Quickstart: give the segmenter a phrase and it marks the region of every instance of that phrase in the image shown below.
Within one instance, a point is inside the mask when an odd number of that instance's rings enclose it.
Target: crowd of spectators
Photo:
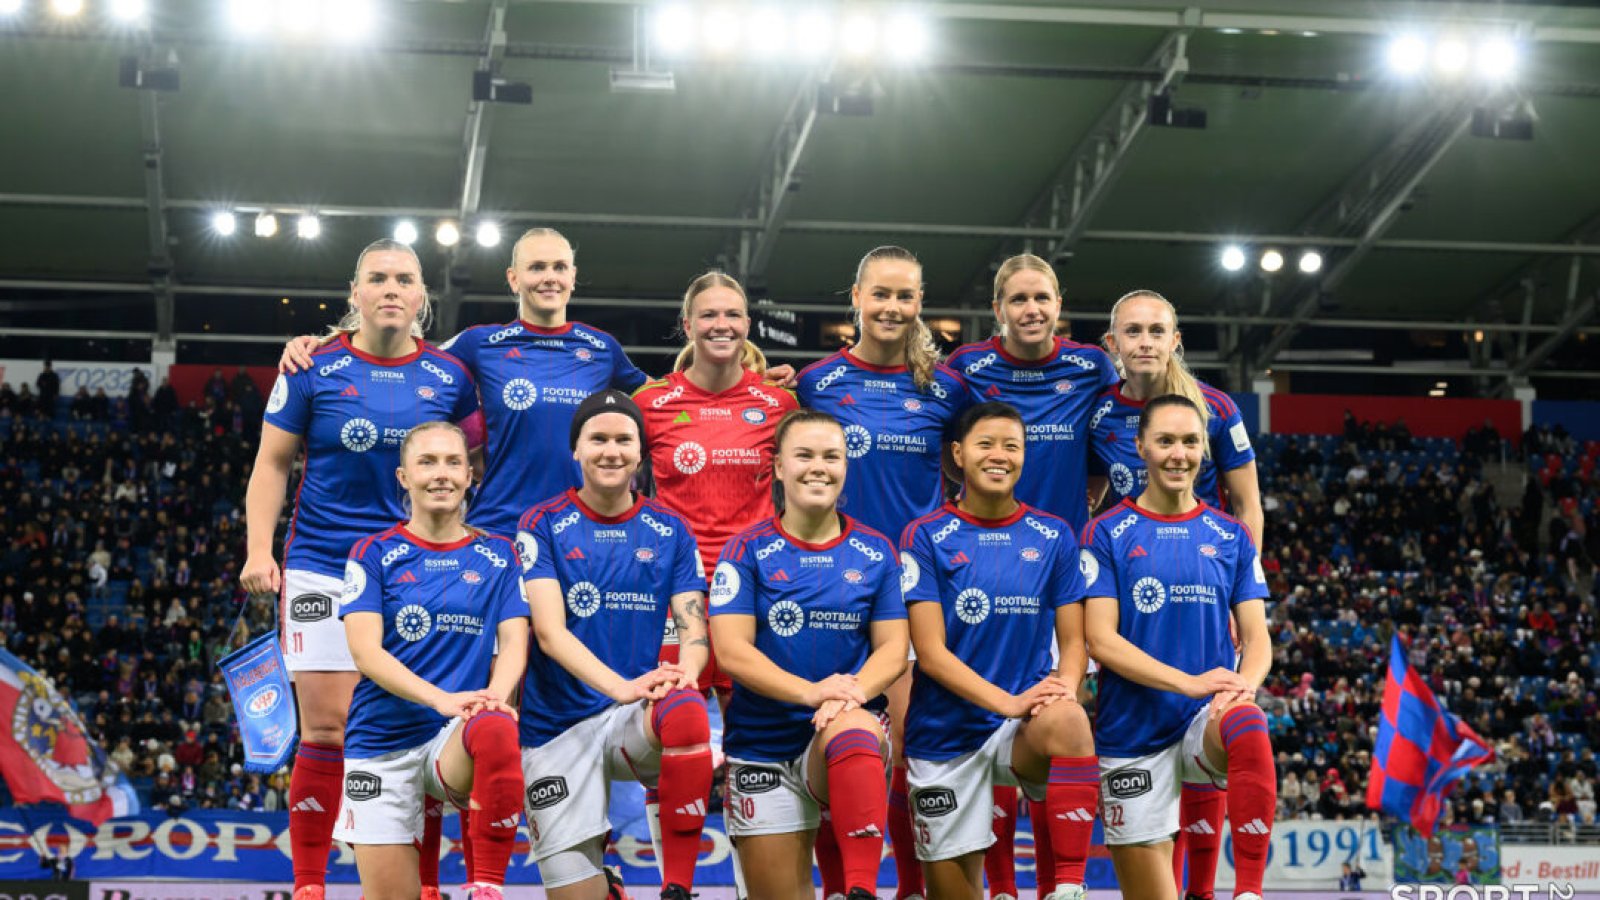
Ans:
[[[1261,698],[1278,753],[1282,817],[1362,818],[1391,633],[1397,628],[1410,642],[1411,657],[1445,703],[1497,748],[1497,759],[1454,792],[1446,820],[1594,822],[1600,724],[1594,562],[1600,555],[1595,481],[1575,474],[1550,485],[1522,463],[1490,424],[1472,430],[1459,445],[1412,437],[1404,422],[1376,426],[1350,418],[1341,436],[1263,436],[1258,446],[1267,527],[1263,562],[1275,601],[1269,609],[1276,663]],[[283,809],[286,778],[245,775],[230,703],[214,662],[272,623],[270,599],[247,604],[236,583],[243,547],[242,496],[255,448],[263,398],[244,372],[229,381],[219,370],[196,402],[182,406],[165,380],[153,393],[141,374],[128,398],[59,397],[59,382],[0,389],[0,641],[74,700],[90,731],[155,808]],[[1541,430],[1522,436],[1528,460],[1583,450],[1559,431]],[[1500,462],[1508,457],[1524,476],[1512,490]]]

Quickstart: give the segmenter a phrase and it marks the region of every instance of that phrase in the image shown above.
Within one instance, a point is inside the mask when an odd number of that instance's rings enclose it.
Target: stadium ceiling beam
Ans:
[[[1510,377],[1513,381],[1527,377],[1563,344],[1572,337],[1577,330],[1595,316],[1597,309],[1600,305],[1600,293],[1591,296],[1566,315],[1555,333],[1549,334],[1518,360],[1511,370]]]
[[[1448,99],[1429,114],[1415,120],[1330,196],[1302,225],[1301,232],[1318,231],[1356,240],[1356,244],[1335,250],[1322,278],[1296,287],[1282,305],[1289,310],[1290,323],[1276,328],[1263,342],[1244,340],[1236,347],[1233,372],[1241,384],[1268,367],[1322,304],[1378,245],[1380,238],[1393,224],[1417,186],[1468,128],[1480,96],[1465,92]],[[1261,348],[1253,354],[1249,348],[1259,343]]]
[[[461,151],[461,184],[456,216],[463,232],[469,227],[469,221],[479,212],[492,120],[490,100],[475,98],[469,103],[463,133]],[[457,331],[460,310],[470,278],[467,267],[460,258],[461,249],[468,239],[464,233],[461,241],[449,249],[447,256],[444,290],[435,312],[441,334],[452,335]],[[508,0],[493,0],[488,11],[483,53],[478,62],[478,72],[495,73],[506,52],[507,36],[504,26]]]
[[[144,175],[146,226],[148,250],[147,269],[150,280],[150,290],[155,302],[158,341],[165,345],[161,349],[169,349],[174,326],[175,309],[172,246],[167,220],[168,202],[165,186],[165,159],[160,124],[160,93],[154,90],[137,90],[140,120],[142,168]]]
[[[1025,228],[1042,227],[1052,234],[1043,241],[1042,252],[1035,251],[1034,238],[1026,240],[1024,247],[1054,263],[1068,258],[1087,230],[1090,219],[1098,211],[1125,168],[1134,145],[1149,127],[1146,107],[1150,97],[1181,81],[1190,66],[1186,53],[1188,30],[1177,30],[1163,38],[1144,63],[1162,74],[1156,82],[1135,81],[1125,85],[1066,159],[1020,221]],[[992,268],[1009,250],[1004,244],[993,254],[998,258],[972,275],[962,296],[987,297]]]
[[[781,121],[761,168],[758,180],[744,206],[742,215],[757,222],[758,228],[753,230],[742,228],[731,238],[725,255],[747,288],[754,290],[762,286],[779,236],[787,219],[795,194],[802,186],[801,165],[818,117],[818,90],[828,76],[830,69],[819,69],[805,74]]]

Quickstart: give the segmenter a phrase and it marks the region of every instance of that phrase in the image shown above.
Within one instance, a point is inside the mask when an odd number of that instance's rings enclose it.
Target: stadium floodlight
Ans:
[[[1513,77],[1517,68],[1519,56],[1517,46],[1509,39],[1502,37],[1494,37],[1484,41],[1478,45],[1476,63],[1479,76],[1489,81],[1502,81]]]
[[[704,17],[701,24],[701,35],[703,45],[708,52],[716,56],[723,57],[730,56],[738,50],[743,32],[739,18],[731,8],[719,7],[708,12]]]
[[[147,5],[145,0],[114,0],[110,8],[112,17],[118,21],[131,24],[140,22],[145,18],[147,11]]]
[[[914,63],[923,60],[930,51],[932,40],[929,27],[924,19],[909,12],[902,11],[888,20],[885,42],[890,53],[897,62],[906,63]]]
[[[797,56],[810,59],[826,57],[832,50],[834,42],[834,29],[832,21],[825,13],[817,9],[809,9],[800,13],[793,21],[792,45],[793,51]]]
[[[84,0],[50,0],[50,8],[52,12],[61,17],[66,18],[74,17],[82,13],[84,8]]]
[[[244,36],[254,36],[264,31],[270,23],[272,8],[269,0],[229,0],[228,13],[230,22],[235,30]]]
[[[1223,249],[1220,258],[1220,263],[1225,270],[1231,272],[1237,272],[1243,269],[1246,261],[1244,250],[1236,245],[1229,245]]]
[[[1267,273],[1275,273],[1281,270],[1284,264],[1284,258],[1281,252],[1274,249],[1267,249],[1261,256],[1259,262],[1260,268]]]
[[[654,38],[657,47],[665,54],[677,56],[689,53],[693,49],[695,34],[695,24],[693,16],[689,9],[681,5],[669,5],[661,9],[655,17],[653,25]]]
[[[324,28],[329,38],[336,41],[355,41],[370,35],[375,28],[376,14],[372,0],[328,0],[323,10]]]
[[[314,240],[320,237],[322,229],[319,217],[313,214],[303,214],[296,220],[296,232],[298,237],[305,240]]]
[[[475,240],[479,246],[487,248],[497,246],[501,240],[501,233],[499,228],[495,223],[485,222],[479,224],[475,231]]]
[[[1304,274],[1315,274],[1320,271],[1323,265],[1322,255],[1317,250],[1306,250],[1299,256],[1298,267],[1300,272]]]
[[[220,236],[227,237],[234,235],[237,230],[237,218],[232,212],[220,211],[213,214],[210,221],[213,231]]]
[[[780,8],[768,5],[753,10],[745,20],[744,26],[743,47],[746,53],[757,58],[769,58],[784,54],[789,42],[788,22]]]
[[[419,234],[416,224],[409,220],[402,220],[394,227],[393,239],[409,246],[413,244],[418,240]]]
[[[0,15],[13,15],[19,13],[23,7],[24,0],[0,0]]]
[[[1441,74],[1450,77],[1457,77],[1465,72],[1471,59],[1471,53],[1466,42],[1457,38],[1449,38],[1440,42],[1434,50],[1434,65]]]
[[[1392,71],[1403,76],[1415,76],[1425,67],[1429,54],[1428,43],[1416,35],[1403,35],[1391,40],[1387,52],[1387,62]]]
[[[278,233],[278,223],[277,218],[273,213],[263,212],[257,215],[254,225],[254,232],[257,237],[264,238],[272,238]]]
[[[459,243],[461,236],[459,228],[453,221],[443,221],[437,227],[435,233],[436,240],[441,246],[452,247]]]
[[[844,54],[858,60],[869,59],[879,47],[879,24],[871,15],[864,12],[857,12],[850,15],[840,24],[840,47]]]
[[[312,35],[321,23],[321,12],[318,0],[278,0],[275,4],[280,27],[283,31],[298,37],[307,37]]]

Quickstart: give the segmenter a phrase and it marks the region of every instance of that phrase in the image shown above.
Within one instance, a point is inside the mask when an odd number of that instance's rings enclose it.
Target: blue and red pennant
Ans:
[[[1450,788],[1474,767],[1494,760],[1494,750],[1460,719],[1443,708],[1421,675],[1410,666],[1404,646],[1397,635],[1393,639],[1366,804],[1408,822],[1424,835],[1431,836]]]

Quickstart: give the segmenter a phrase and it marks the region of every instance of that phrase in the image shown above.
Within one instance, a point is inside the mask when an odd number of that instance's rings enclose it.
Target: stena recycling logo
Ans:
[[[284,695],[278,686],[269,684],[259,689],[248,698],[245,703],[245,710],[248,717],[258,719],[270,715],[280,704]]]
[[[343,425],[340,431],[340,441],[346,449],[352,452],[362,453],[371,449],[376,445],[378,438],[378,430],[374,423],[364,418],[352,418]]]
[[[791,637],[800,632],[805,625],[805,614],[803,609],[793,601],[787,600],[782,600],[770,606],[767,617],[769,626],[779,637]]]
[[[432,618],[427,609],[417,604],[410,604],[399,609],[395,617],[396,632],[406,641],[415,642],[425,637],[431,632]]]
[[[569,610],[575,615],[581,618],[586,618],[598,612],[601,606],[601,594],[597,587],[588,581],[582,581],[575,584],[568,590],[566,598]]]
[[[1144,613],[1154,613],[1162,607],[1166,600],[1166,590],[1163,584],[1156,578],[1148,576],[1140,579],[1134,585],[1132,591],[1133,599],[1137,609]]]
[[[1080,551],[1079,569],[1086,585],[1093,585],[1098,579],[1100,571],[1098,561],[1090,550],[1086,548]]]
[[[707,462],[708,456],[703,446],[693,441],[687,441],[675,448],[673,455],[673,463],[681,474],[692,475],[701,471]]]
[[[1109,470],[1109,478],[1113,489],[1119,496],[1128,496],[1132,494],[1134,489],[1134,474],[1124,463],[1118,462],[1112,465]]]
[[[958,616],[965,624],[976,625],[986,620],[990,612],[990,601],[986,593],[980,589],[973,587],[962,591],[956,599],[955,607]]]
[[[860,458],[872,450],[873,443],[872,433],[860,425],[852,424],[844,427],[844,434],[846,441],[847,458],[854,459]]]
[[[533,382],[525,378],[516,378],[507,382],[502,391],[502,401],[507,408],[516,411],[522,411],[531,407],[537,401],[537,389]]]
[[[280,412],[285,406],[288,400],[289,388],[285,376],[280,374],[275,381],[266,405],[266,412],[271,413]]]

